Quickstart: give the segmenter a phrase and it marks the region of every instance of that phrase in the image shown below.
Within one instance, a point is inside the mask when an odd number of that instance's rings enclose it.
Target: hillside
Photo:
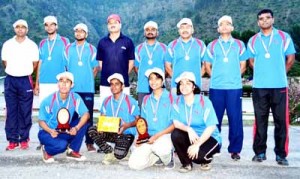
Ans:
[[[77,23],[82,22],[87,24],[90,31],[88,39],[92,44],[97,45],[99,38],[107,34],[106,23],[106,18],[109,14],[114,13],[120,14],[122,18],[123,32],[131,37],[136,45],[143,41],[143,24],[149,20],[153,20],[159,23],[160,37],[160,41],[167,43],[178,36],[176,24],[182,17],[192,17],[196,32],[195,36],[205,40],[210,40],[217,37],[216,29],[217,25],[217,21],[220,16],[227,14],[233,17],[236,32],[240,32],[248,30],[257,31],[256,15],[259,10],[263,8],[272,8],[275,14],[276,27],[288,31],[290,31],[294,25],[300,25],[300,14],[299,12],[300,0],[290,0],[286,1],[280,0],[203,0],[154,0],[150,1],[136,0],[83,0],[85,1],[74,0],[0,0],[0,22],[2,29],[0,37],[0,46],[2,46],[3,42],[14,35],[12,25],[14,21],[20,18],[26,19],[29,25],[29,36],[37,43],[46,36],[43,25],[43,18],[48,15],[53,15],[57,16],[59,24],[59,33],[70,38],[73,42],[73,28]]]

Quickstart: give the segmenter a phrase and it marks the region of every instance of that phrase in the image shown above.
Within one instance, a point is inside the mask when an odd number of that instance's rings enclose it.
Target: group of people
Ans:
[[[166,170],[174,168],[174,153],[176,153],[182,165],[179,169],[180,173],[192,171],[193,163],[200,164],[200,169],[209,170],[214,155],[221,152],[222,144],[220,133],[225,110],[228,117],[229,127],[229,142],[228,151],[234,161],[240,160],[243,143],[242,99],[242,75],[246,69],[247,59],[253,70],[253,101],[255,116],[253,149],[255,154],[251,161],[260,162],[266,159],[266,145],[269,111],[272,110],[275,127],[275,148],[276,160],[279,165],[288,165],[288,132],[289,124],[287,71],[292,67],[295,59],[295,49],[291,38],[287,33],[273,27],[274,19],[271,9],[263,9],[257,15],[257,23],[261,30],[250,39],[246,48],[243,41],[233,38],[231,34],[234,29],[232,17],[225,15],[218,20],[218,31],[220,36],[207,45],[201,40],[193,37],[194,27],[190,18],[182,18],[177,25],[179,37],[166,45],[156,40],[159,34],[157,22],[148,21],[144,26],[145,41],[135,47],[131,39],[121,33],[121,17],[115,13],[107,17],[108,34],[99,41],[97,48],[87,42],[88,26],[80,22],[74,28],[75,42],[71,43],[67,38],[59,35],[57,19],[53,16],[44,17],[44,24],[48,37],[42,40],[38,46],[26,36],[28,29],[27,21],[20,19],[13,24],[16,36],[4,43],[2,50],[2,59],[7,75],[5,81],[5,95],[7,114],[5,130],[9,144],[5,150],[24,149],[29,148],[29,133],[32,123],[31,117],[33,94],[39,95],[40,104],[39,119],[40,130],[38,134],[45,163],[55,162],[54,155],[65,152],[68,158],[83,162],[86,158],[79,153],[85,135],[86,150],[95,152],[94,142],[105,155],[102,164],[110,164],[128,160],[129,168],[140,170],[153,165],[164,165]],[[102,116],[116,117],[121,119],[118,133],[108,132],[99,132],[93,122],[93,111],[95,87],[94,79],[99,69],[101,74],[100,89],[101,105],[97,107]],[[129,83],[129,75],[133,68],[137,75],[137,101],[130,96]],[[210,77],[209,98],[201,94],[201,78],[206,72]],[[171,91],[166,90],[166,76],[171,78]],[[35,87],[33,87],[31,75],[37,67]],[[143,142],[138,141],[141,137],[146,137]],[[136,129],[141,127],[143,132]],[[63,131],[58,129],[69,129]]]

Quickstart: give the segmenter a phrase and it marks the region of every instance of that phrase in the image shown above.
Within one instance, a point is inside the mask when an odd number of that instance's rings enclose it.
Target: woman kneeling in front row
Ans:
[[[193,73],[189,72],[184,72],[176,79],[177,87],[177,94],[179,95],[177,99],[175,99],[171,114],[171,118],[175,127],[175,129],[171,135],[172,142],[182,165],[178,171],[183,173],[191,171],[193,167],[192,162],[199,164],[202,170],[210,170],[213,156],[218,151],[221,140],[220,134],[215,126],[218,124],[218,120],[211,102],[208,98],[200,94],[200,89],[195,83],[195,77]]]

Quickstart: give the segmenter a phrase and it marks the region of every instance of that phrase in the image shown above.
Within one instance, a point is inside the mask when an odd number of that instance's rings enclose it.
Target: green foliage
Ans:
[[[296,60],[297,58],[299,62],[300,60],[300,39],[299,41],[300,37],[300,25],[298,24],[294,25],[293,25],[291,29],[290,34],[292,38],[293,39],[294,39],[295,48],[297,53],[296,54]]]
[[[293,78],[289,78],[289,105],[290,119],[290,123],[300,123],[299,119],[300,117],[300,80],[299,78],[291,77]]]
[[[294,65],[292,67],[288,73],[288,76],[293,77],[299,76],[298,77],[300,76],[300,61],[295,61]]]
[[[250,85],[243,85],[243,96],[245,96],[250,97],[252,93],[252,86]]]

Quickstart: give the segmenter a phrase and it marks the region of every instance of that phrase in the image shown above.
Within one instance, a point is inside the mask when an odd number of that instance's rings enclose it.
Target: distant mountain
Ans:
[[[217,21],[221,16],[226,14],[232,16],[234,21],[235,30],[240,32],[248,30],[257,31],[256,15],[258,11],[264,8],[269,8],[274,11],[275,21],[275,26],[281,29],[288,31],[295,25],[300,25],[300,15],[299,10],[300,4],[300,0],[230,0],[153,0],[149,1],[139,0],[62,0],[0,0],[0,24],[2,28],[0,36],[0,47],[2,47],[3,42],[14,35],[12,27],[13,22],[20,18],[27,20],[29,27],[29,36],[37,43],[46,36],[43,25],[43,18],[48,15],[53,15],[57,16],[59,25],[59,33],[70,38],[72,42],[74,38],[73,28],[77,23],[82,22],[87,24],[90,32],[88,40],[96,46],[100,38],[107,34],[106,19],[109,14],[113,13],[117,13],[121,15],[123,33],[131,37],[136,45],[143,41],[143,24],[149,20],[155,20],[159,25],[160,37],[160,41],[167,43],[178,36],[176,25],[179,20],[184,17],[192,18],[195,28],[195,36],[208,41],[218,36],[216,31],[217,25]]]

